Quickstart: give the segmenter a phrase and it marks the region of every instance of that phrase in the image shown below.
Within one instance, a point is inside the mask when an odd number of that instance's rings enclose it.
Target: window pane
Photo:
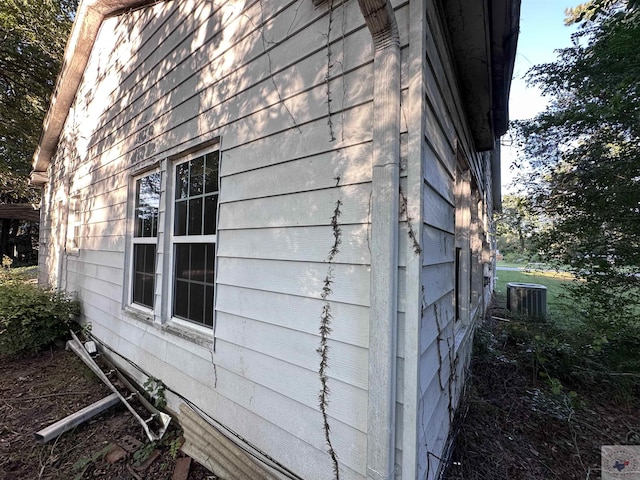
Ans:
[[[177,244],[175,247],[175,273],[176,277],[180,279],[184,279],[188,280],[190,278],[189,273],[190,268],[189,263],[189,244]]]
[[[156,250],[156,246],[152,244],[138,244],[134,245],[133,286],[133,302],[153,308],[154,300],[155,258]]]
[[[215,234],[216,232],[217,196],[218,195],[213,195],[205,197],[204,218],[204,234]]]
[[[189,162],[184,163],[180,164],[176,167],[176,170],[175,198],[180,199],[187,198],[188,194],[189,178]]]
[[[188,235],[202,235],[202,198],[197,198],[189,200],[189,214],[188,231]]]
[[[134,232],[134,236],[139,237],[155,237],[157,234],[157,223],[160,198],[160,173],[156,172],[139,179],[136,182],[135,226]]]
[[[204,157],[200,157],[195,159],[190,162],[190,175],[189,196],[193,196],[202,194],[203,190],[204,170]]]
[[[134,272],[145,272],[144,265],[145,257],[145,253],[144,249],[145,245],[134,245]]]
[[[205,181],[205,193],[209,193],[218,191],[218,174],[219,154],[218,150],[206,156]]]
[[[188,317],[189,282],[177,280],[175,285],[174,294],[174,315],[180,317],[187,319]]]
[[[206,273],[205,278],[205,282],[209,284],[214,284],[215,255],[215,244],[206,244],[206,263],[205,267]]]
[[[214,268],[215,254],[215,243],[192,243],[190,244],[176,244],[175,249],[175,268],[174,315],[195,322],[212,326],[213,318]]]
[[[143,279],[143,304],[151,308],[153,307],[154,299],[154,277],[152,276],[145,275]]]
[[[213,324],[214,297],[214,290],[213,286],[206,286],[205,289],[206,294],[205,297],[205,306],[204,321],[205,325],[212,326]]]
[[[190,279],[193,280],[203,282],[205,277],[205,258],[206,244],[192,244],[191,247],[190,270]]]
[[[134,273],[133,292],[133,303],[144,304],[143,299],[143,275],[139,273]]]
[[[144,269],[145,273],[154,275],[155,271],[155,256],[156,250],[155,245],[149,244],[144,245],[145,258],[145,267]]]
[[[187,201],[180,201],[175,203],[174,224],[174,235],[180,236],[182,235],[186,235],[187,231]]]
[[[204,317],[204,285],[200,284],[192,283],[189,289],[189,313],[188,318],[196,322],[203,323]]]

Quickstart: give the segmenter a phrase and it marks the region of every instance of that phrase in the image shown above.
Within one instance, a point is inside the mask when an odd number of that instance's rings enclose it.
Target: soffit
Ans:
[[[493,149],[496,138],[505,133],[508,125],[508,97],[515,56],[519,24],[520,0],[444,0],[442,3],[445,21],[447,25],[459,84],[472,135],[477,149],[481,151]]]

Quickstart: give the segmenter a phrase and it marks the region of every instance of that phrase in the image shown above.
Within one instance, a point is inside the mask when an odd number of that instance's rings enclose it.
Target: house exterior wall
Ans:
[[[333,467],[326,450],[323,420],[318,407],[320,319],[325,303],[321,296],[330,265],[327,260],[335,238],[331,220],[339,200],[340,246],[331,264],[332,292],[327,298],[333,318],[327,373],[330,392],[329,423],[343,478],[364,478],[366,466],[367,357],[369,286],[369,252],[367,245],[371,173],[372,69],[371,41],[356,1],[332,11],[310,2],[193,2],[166,2],[107,19],[102,26],[54,158],[45,195],[43,281],[77,293],[83,304],[83,316],[99,339],[265,451],[304,478],[328,478]],[[212,333],[168,320],[171,261],[170,233],[171,201],[160,198],[154,310],[135,309],[129,303],[134,176],[154,168],[162,173],[163,193],[171,185],[171,161],[186,151],[218,140],[221,155],[217,250],[215,348]],[[76,250],[60,239],[68,229],[70,197],[82,198],[80,236]],[[409,9],[399,2],[396,14],[406,33]]]
[[[366,478],[370,255],[369,251],[373,98],[373,55],[370,36],[356,1],[315,7],[311,1],[192,2],[163,2],[104,20],[53,159],[43,197],[40,257],[41,281],[76,293],[94,335],[116,352],[114,359],[131,371],[125,357],[305,479],[330,479],[333,467],[325,441],[325,427],[318,403],[322,311],[328,305],[332,320],[328,343],[328,421],[342,479]],[[403,111],[401,130],[401,217],[399,232],[396,464],[397,478],[435,478],[470,353],[472,321],[455,321],[456,209],[465,206],[469,224],[491,223],[488,156],[474,151],[437,6],[432,0],[393,1],[401,38]],[[171,320],[172,214],[173,163],[198,149],[220,149],[219,196],[216,243],[215,326],[213,330]],[[162,173],[153,309],[138,309],[130,303],[135,177],[151,170]],[[478,266],[485,229],[468,234],[466,271],[470,312],[481,313],[482,268]],[[476,184],[476,199],[455,193],[458,159],[468,162],[469,178]],[[177,412],[180,399],[169,392],[169,405]],[[332,291],[322,298],[327,277]],[[329,254],[339,238],[335,257]]]
[[[489,271],[490,257],[487,247],[491,237],[487,228],[491,223],[491,203],[489,154],[476,151],[465,113],[465,105],[457,88],[454,64],[446,39],[446,31],[438,1],[424,1],[423,7],[426,12],[422,26],[422,51],[426,60],[422,66],[423,106],[420,144],[422,175],[420,183],[421,199],[421,244],[423,249],[420,268],[420,313],[417,344],[418,362],[415,372],[417,379],[417,400],[414,430],[416,439],[415,479],[437,479],[442,466],[439,460],[445,456],[452,423],[465,380],[471,352],[474,324],[483,313],[491,291],[484,286],[484,273]]]

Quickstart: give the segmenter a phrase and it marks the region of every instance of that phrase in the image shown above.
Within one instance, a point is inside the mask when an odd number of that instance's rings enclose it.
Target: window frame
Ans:
[[[75,255],[79,255],[82,224],[82,206],[79,193],[75,192],[69,196],[67,212],[67,228],[65,250],[65,254]]]
[[[216,321],[215,305],[217,292],[216,284],[217,268],[218,227],[220,188],[220,163],[221,156],[219,142],[207,148],[196,150],[183,155],[170,158],[167,166],[166,211],[167,211],[165,228],[167,261],[165,265],[170,273],[166,277],[166,300],[164,304],[167,321],[175,325],[202,332],[208,335],[213,335]],[[205,197],[215,195],[216,199],[214,226],[214,233],[176,235],[175,230],[175,223],[177,198],[176,192],[178,187],[176,178],[178,167],[201,157],[205,158],[214,153],[218,154],[217,166],[216,191],[206,192],[203,184],[203,192],[192,197],[201,197],[205,202]],[[176,292],[176,245],[213,244],[213,278],[210,285],[213,289],[211,309],[212,314],[211,325],[207,324],[205,319],[201,322],[183,317],[175,314],[174,296]],[[204,209],[203,205],[201,224],[203,229],[205,224]],[[205,288],[204,297],[205,303],[207,282],[204,280],[203,284]],[[188,201],[192,196],[188,195],[184,201]],[[186,220],[188,225],[189,220],[187,216]],[[192,283],[190,279],[186,281]]]
[[[129,260],[127,269],[129,281],[127,287],[126,306],[146,314],[153,314],[156,308],[157,302],[156,296],[158,277],[158,258],[160,239],[160,214],[165,195],[162,187],[163,177],[162,171],[157,167],[137,172],[131,176],[131,198],[130,233],[128,240],[129,246]],[[155,236],[136,236],[136,230],[138,203],[138,181],[155,174],[159,175],[158,203],[156,215],[156,227]],[[134,301],[135,276],[136,245],[155,245],[153,276],[152,295],[152,306]]]

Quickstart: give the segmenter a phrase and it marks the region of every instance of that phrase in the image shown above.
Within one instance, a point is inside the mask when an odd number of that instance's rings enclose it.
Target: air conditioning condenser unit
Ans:
[[[547,313],[547,289],[544,285],[525,283],[515,283],[507,283],[507,306],[508,310],[521,314],[525,316],[535,318],[535,317],[542,318],[546,317]]]

